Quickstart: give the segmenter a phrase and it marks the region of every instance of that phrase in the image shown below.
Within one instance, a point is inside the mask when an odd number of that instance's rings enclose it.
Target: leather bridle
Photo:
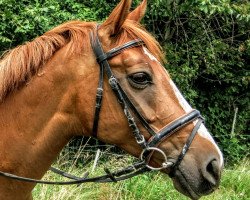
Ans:
[[[140,156],[140,160],[145,160],[145,163],[148,163],[153,152],[155,151],[161,154],[165,160],[160,167],[155,168],[146,164],[146,167],[152,170],[159,170],[171,167],[171,175],[173,176],[175,172],[188,150],[199,128],[203,121],[199,111],[193,110],[189,113],[182,116],[176,120],[172,122],[157,133],[153,130],[146,120],[140,113],[129,98],[126,93],[121,86],[115,76],[109,64],[108,60],[119,54],[123,51],[127,49],[142,46],[144,45],[144,42],[140,39],[133,40],[128,42],[123,45],[112,49],[106,53],[105,53],[103,49],[97,33],[91,33],[91,41],[92,47],[96,57],[96,59],[100,67],[99,80],[96,96],[96,105],[94,121],[93,126],[93,136],[97,138],[98,123],[102,100],[103,92],[103,86],[104,72],[107,75],[109,84],[117,98],[118,101],[122,107],[123,110],[136,141],[141,147],[143,149]],[[195,126],[188,138],[182,150],[175,163],[168,161],[166,155],[161,149],[156,146],[168,137],[184,126],[192,122],[197,119],[199,119]],[[139,129],[133,116],[130,111],[130,109],[139,121],[151,136],[151,137],[147,142],[144,137],[144,136]]]
[[[87,182],[115,182],[127,179],[150,170],[155,170],[170,169],[170,176],[173,177],[177,169],[187,152],[198,130],[203,122],[203,118],[201,116],[199,111],[193,110],[189,113],[184,115],[172,122],[156,133],[151,127],[146,120],[140,113],[129,98],[121,86],[113,73],[109,64],[108,60],[125,50],[131,48],[144,46],[144,42],[140,39],[133,40],[124,44],[124,45],[114,48],[105,53],[100,42],[97,31],[95,33],[91,32],[91,44],[98,63],[100,67],[99,79],[96,96],[96,102],[93,126],[93,137],[98,137],[98,129],[99,115],[101,110],[103,93],[104,74],[106,74],[109,83],[115,95],[123,110],[136,141],[140,145],[142,149],[139,161],[123,169],[111,173],[108,169],[104,169],[106,174],[101,176],[88,178],[88,172],[85,173],[83,177],[77,177],[52,167],[50,169],[54,172],[67,178],[72,179],[71,181],[63,181],[55,182],[33,179],[12,174],[0,171],[0,176],[2,176],[20,181],[47,184],[60,185],[79,184]],[[158,146],[161,142],[180,129],[196,120],[195,125],[176,161],[169,161],[165,153]],[[160,167],[153,167],[149,165],[150,159],[154,152],[161,154],[164,160]],[[147,142],[144,137],[144,136],[139,129],[134,118],[134,115],[152,137]]]

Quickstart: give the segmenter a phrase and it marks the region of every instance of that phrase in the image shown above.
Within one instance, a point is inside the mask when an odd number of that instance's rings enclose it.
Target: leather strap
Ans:
[[[169,124],[153,137],[151,137],[149,143],[148,141],[148,146],[151,147],[157,146],[157,144],[164,140],[171,135],[189,123],[193,122],[193,121],[199,117],[200,117],[200,112],[197,110],[192,110],[191,112],[177,119]]]
[[[82,178],[74,177],[70,177],[72,176],[71,174],[69,178],[74,180],[68,181],[46,181],[35,179],[19,176],[12,174],[0,171],[0,176],[9,178],[15,180],[24,182],[35,183],[50,185],[67,185],[80,184],[89,182],[102,183],[114,182],[121,181],[146,172],[146,171],[150,171],[145,167],[145,163],[140,161],[140,162],[135,163],[132,165],[125,168],[111,173],[109,170],[108,174],[100,176],[88,178],[89,173],[87,171]],[[54,170],[52,171],[57,171],[56,173],[60,174],[64,174],[63,176],[66,177],[70,174],[65,175],[65,172]]]
[[[127,117],[129,125],[130,126],[138,144],[142,146],[142,148],[146,148],[146,145],[144,137],[140,132],[136,124],[134,119],[131,114],[126,100],[128,100],[131,103],[128,105],[132,105],[131,101],[128,98],[126,99],[124,97],[125,92],[122,90],[110,67],[107,59],[109,59],[127,49],[135,47],[140,46],[143,44],[142,40],[134,40],[114,49],[110,50],[108,53],[104,53],[101,43],[97,35],[94,39],[93,32],[91,35],[91,43],[98,62],[100,66],[100,68],[103,68],[107,75],[109,80],[109,83],[117,98],[118,98],[118,102],[122,105],[124,112]],[[95,112],[95,117],[94,121],[95,121],[100,117],[96,115],[100,113]],[[94,123],[93,128],[93,130],[97,130],[96,124],[97,126],[98,124],[99,123]],[[97,133],[93,131],[93,136],[97,137]]]
[[[111,58],[119,53],[123,50],[131,47],[135,47],[143,44],[142,40],[134,40],[119,47],[115,48],[105,54],[100,43],[97,32],[95,39],[92,32],[91,41],[92,47],[97,58],[97,61],[101,67],[103,67],[109,79],[109,83],[124,111],[125,116],[127,117],[128,123],[131,128],[135,138],[137,142],[142,148],[144,152],[147,152],[147,148],[154,147],[161,142],[181,128],[187,124],[191,122],[200,117],[200,111],[194,110],[171,123],[164,128],[157,134],[154,131],[144,118],[136,108],[120,85],[118,81],[115,77],[112,71],[108,62],[108,59]],[[140,122],[152,136],[148,142],[145,141],[144,137],[141,133],[137,126],[135,121],[131,114],[129,109],[131,109]],[[195,127],[192,132],[194,136],[196,135],[198,128]],[[179,156],[179,160],[182,160],[186,152],[186,150],[183,156]],[[178,161],[175,167],[177,168],[181,161]],[[145,156],[148,153],[144,153]],[[189,143],[190,140],[186,141]]]
[[[189,148],[191,145],[196,134],[204,120],[204,119],[200,117],[198,120],[198,121],[195,126],[191,133],[182,149],[182,150],[173,166],[172,165],[171,170],[169,174],[170,177],[174,177],[176,173],[176,171],[181,162],[189,149]]]
[[[96,98],[95,111],[93,124],[92,133],[93,137],[97,138],[98,128],[100,112],[102,104],[103,90],[103,75],[104,77],[103,67],[101,64],[100,67],[99,80],[96,94]]]
[[[127,49],[139,46],[141,46],[145,43],[140,39],[135,39],[137,40],[133,40],[124,44],[124,45],[111,49],[109,52],[98,55],[97,59],[96,57],[98,63],[100,64],[101,63],[105,60],[109,60],[111,58],[119,54],[123,51]]]

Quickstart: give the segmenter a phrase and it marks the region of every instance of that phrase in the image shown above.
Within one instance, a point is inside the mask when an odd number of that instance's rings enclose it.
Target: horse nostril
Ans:
[[[210,183],[212,187],[218,186],[220,178],[220,171],[219,162],[215,159],[214,159],[210,161],[207,165],[203,174],[204,178]]]

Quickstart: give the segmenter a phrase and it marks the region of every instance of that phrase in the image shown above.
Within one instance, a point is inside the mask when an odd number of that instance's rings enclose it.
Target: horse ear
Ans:
[[[138,22],[140,22],[144,16],[146,11],[147,5],[147,0],[143,0],[141,4],[134,10],[128,15],[127,19],[132,20]]]
[[[109,36],[115,35],[118,34],[121,28],[129,13],[129,9],[131,8],[131,0],[121,0],[121,1],[112,12],[106,20],[101,26],[100,29],[105,30],[105,33],[109,34]]]

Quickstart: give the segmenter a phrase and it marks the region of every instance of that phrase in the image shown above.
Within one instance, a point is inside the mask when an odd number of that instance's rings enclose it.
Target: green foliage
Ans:
[[[182,1],[164,0],[157,0],[150,5],[150,9],[145,21],[150,29],[155,32],[164,48],[169,63],[166,66],[179,87],[192,105],[200,110],[205,117],[207,125],[223,150],[227,161],[231,162],[238,161],[244,157],[249,155],[249,115],[250,107],[249,103],[250,97],[249,89],[250,75],[249,61],[250,55],[250,3],[247,1],[238,1],[220,0],[216,1],[208,0]],[[238,112],[235,125],[235,129],[231,132],[235,110],[238,107]]]
[[[249,154],[249,112],[250,108],[249,104],[250,60],[250,3],[246,0],[220,0],[216,1],[210,0],[194,0],[190,1],[172,0],[156,0],[148,2],[148,10],[144,22],[147,29],[155,35],[164,48],[169,63],[165,65],[175,81],[191,104],[200,110],[205,117],[207,125],[223,150],[227,160],[233,162],[241,159]],[[67,0],[63,1],[57,0],[22,0],[18,1],[10,0],[0,0],[0,51],[3,51],[35,38],[51,28],[69,20],[76,19],[91,21],[103,21],[120,0]],[[237,107],[238,111],[234,130],[231,135],[234,114]],[[132,4],[134,8],[141,0],[135,0]]]
[[[0,0],[0,16],[1,20],[0,23],[0,37],[1,51],[8,49],[15,46],[23,43],[43,34],[43,33],[60,24],[69,20],[84,20],[93,21],[97,19],[96,15],[95,8],[90,5],[81,2],[77,0],[67,0],[63,1],[55,0],[44,0],[40,1],[36,0],[21,0],[17,2],[13,0]]]

